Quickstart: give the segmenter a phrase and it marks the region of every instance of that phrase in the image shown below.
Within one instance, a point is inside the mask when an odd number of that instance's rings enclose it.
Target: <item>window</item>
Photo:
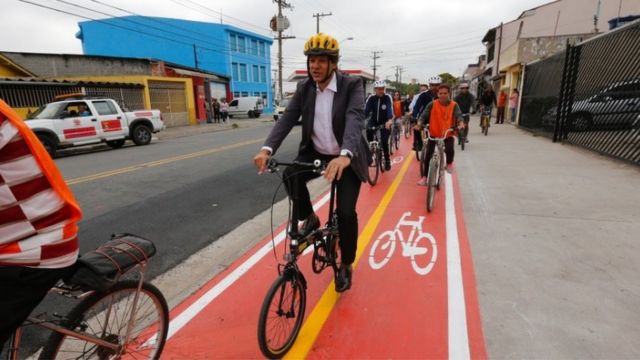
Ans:
[[[232,63],[232,72],[233,80],[238,81],[240,80],[239,76],[238,63],[234,63],[236,62]]]
[[[253,65],[253,76],[252,81],[258,83],[256,82],[260,82],[259,76],[259,69],[258,65]]]
[[[238,51],[238,39],[236,35],[234,34],[230,34],[230,47],[231,51]]]
[[[109,115],[118,114],[117,110],[111,101],[94,101],[93,104],[99,115]]]
[[[241,36],[239,36],[237,37],[238,41],[238,51],[242,53],[245,53],[246,51],[245,37]]]
[[[240,97],[240,92],[234,92],[233,94],[235,98]],[[237,100],[234,100],[236,103],[237,106]]]
[[[261,96],[264,100],[264,102],[265,104],[269,102],[266,101],[268,100],[268,96],[266,92],[262,92],[261,95]],[[285,105],[284,105],[285,107],[287,106]]]
[[[253,39],[251,41],[251,47],[250,51],[251,55],[258,55],[258,45],[257,40]]]
[[[253,96],[260,97],[260,92],[254,92]]]
[[[258,46],[257,55],[261,57],[265,56],[264,55],[264,51],[265,49],[264,47],[264,43],[262,42],[258,42]]]
[[[228,105],[231,106],[238,106],[238,101],[239,100],[235,99]]]
[[[249,95],[249,93],[247,92],[242,92],[241,95],[241,97],[248,97]]]
[[[240,64],[240,81],[246,82],[247,80],[248,82],[247,71],[247,65],[245,64]]]
[[[260,82],[265,83],[267,82],[266,77],[266,67],[264,66],[260,66]]]

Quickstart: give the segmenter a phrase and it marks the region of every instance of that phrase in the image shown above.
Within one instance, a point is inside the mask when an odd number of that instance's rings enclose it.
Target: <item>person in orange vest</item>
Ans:
[[[463,128],[464,124],[461,111],[457,103],[449,98],[450,88],[447,84],[443,84],[438,87],[437,94],[438,98],[427,105],[419,117],[417,126],[421,129],[426,126],[432,138],[440,138],[444,137],[447,130],[459,126]],[[428,177],[428,165],[435,148],[435,142],[428,139],[426,157],[420,164],[425,167],[421,171],[422,177],[417,185],[426,185]],[[449,132],[445,140],[444,139],[447,169],[450,173],[451,170],[450,166],[454,159],[454,143],[453,132]]]
[[[77,237],[78,229],[77,223],[81,218],[80,208],[58,169],[37,137],[8,105],[0,99],[0,353],[4,344],[55,284],[76,261],[79,249]]]

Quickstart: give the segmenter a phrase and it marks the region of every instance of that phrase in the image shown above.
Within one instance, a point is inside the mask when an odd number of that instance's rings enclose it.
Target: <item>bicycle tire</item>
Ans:
[[[424,143],[420,152],[419,160],[420,164],[421,174],[427,174],[429,169],[429,165],[426,161],[426,157],[427,147],[426,143]]]
[[[384,168],[383,164],[384,158],[383,152],[381,147],[379,147],[376,152],[377,153],[377,157],[379,161],[377,161],[378,173],[382,173],[384,172]]]
[[[434,153],[430,162],[429,166],[429,170],[427,184],[427,192],[426,203],[428,212],[432,212],[434,203],[435,201],[436,185],[439,169],[438,159],[434,159],[437,155]]]
[[[376,185],[379,175],[380,170],[379,172],[380,167],[378,166],[380,159],[377,158],[378,154],[377,150],[373,151],[372,152],[372,161],[370,165],[369,163],[367,182],[372,186]]]
[[[394,151],[394,146],[395,136],[393,126],[392,128],[389,135],[388,142],[389,154],[392,155]]]
[[[258,326],[258,341],[260,349],[263,355],[270,359],[281,358],[288,352],[293,345],[297,337],[303,322],[306,304],[306,290],[303,282],[297,274],[289,273],[285,272],[276,279],[268,291],[260,311]],[[286,331],[290,329],[290,334],[284,338],[280,337],[277,339],[285,339],[281,345],[272,346],[271,342],[274,341],[267,335],[267,331],[272,328]],[[291,306],[289,310],[283,313],[280,303],[286,300],[287,294],[285,294],[287,285],[289,285],[292,291],[291,295]],[[269,326],[271,317],[269,316],[274,316],[275,321],[284,318],[285,322],[291,318],[295,319],[292,327],[281,324],[278,326]],[[277,299],[276,308],[272,310],[271,307],[273,299]],[[296,305],[295,293],[299,294],[299,300]],[[291,314],[294,310],[298,311]]]
[[[62,326],[76,331],[79,327],[81,332],[88,333],[105,340],[117,340],[125,336],[129,321],[129,307],[133,300],[129,301],[129,296],[135,296],[138,289],[139,282],[135,280],[125,280],[117,283],[105,292],[96,292],[79,303],[69,312]],[[153,350],[147,355],[149,359],[159,359],[167,338],[169,319],[169,313],[166,300],[158,288],[151,284],[144,282],[141,287],[136,312],[138,321],[145,321],[141,324],[135,324],[129,344],[135,346],[141,345],[142,349],[133,349],[125,345],[125,354],[142,351]],[[39,359],[77,359],[106,358],[114,355],[113,350],[101,347],[88,341],[75,338],[54,332],[50,337],[41,354]],[[151,300],[152,309],[158,312],[158,319],[149,319],[147,314],[144,310],[146,304],[144,296]],[[106,308],[101,308],[102,304],[110,309],[108,313],[110,318],[101,319],[105,314]],[[122,321],[113,318],[123,313]],[[78,348],[82,349],[84,344],[82,355],[78,356]],[[153,345],[153,349],[146,349],[146,344]],[[136,334],[139,325],[140,334]],[[69,358],[62,355],[68,354]],[[155,329],[155,333],[149,329]],[[99,328],[94,329],[96,324]]]

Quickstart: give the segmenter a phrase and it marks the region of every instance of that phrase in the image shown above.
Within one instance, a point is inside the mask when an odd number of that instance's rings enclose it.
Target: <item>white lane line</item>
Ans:
[[[270,240],[254,254],[203,295],[179,315],[174,318],[170,323],[167,339],[169,339],[190,321],[195,317],[210,303],[221,294],[243,275],[247,272],[267,254],[272,251],[274,245]],[[323,197],[314,204],[314,210],[317,210],[329,201],[330,192],[327,192]],[[285,239],[286,229],[284,229],[274,237],[274,242],[276,246]]]
[[[445,173],[446,208],[447,260],[448,302],[448,349],[449,359],[459,360],[464,359],[470,359],[470,351],[469,347],[464,290],[463,285],[461,263],[459,241],[452,178],[451,174]]]

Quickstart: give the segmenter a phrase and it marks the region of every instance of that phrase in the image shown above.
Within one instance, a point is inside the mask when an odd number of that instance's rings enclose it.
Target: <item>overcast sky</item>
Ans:
[[[481,40],[487,30],[517,17],[525,10],[549,2],[549,0],[365,0],[289,0],[294,9],[284,11],[292,26],[285,33],[297,38],[284,41],[283,52],[285,70],[283,72],[285,78],[295,69],[305,68],[305,59],[302,54],[303,42],[316,31],[315,13],[333,13],[320,19],[320,31],[331,34],[341,42],[341,69],[361,69],[372,72],[372,51],[382,51],[378,60],[378,76],[395,80],[395,65],[404,67],[402,78],[405,83],[412,78],[423,80],[432,75],[447,72],[459,77],[468,63],[474,63],[484,51]],[[79,5],[115,16],[130,15],[125,12],[100,4],[104,3],[136,14],[213,22],[223,22],[271,37],[275,35],[268,29],[269,20],[277,11],[277,5],[270,0],[24,0],[92,18],[104,18],[109,16],[78,8]],[[81,44],[74,34],[79,30],[77,23],[86,19],[45,9],[17,0],[3,0],[0,15],[0,51],[82,54]],[[277,41],[271,48],[273,68],[277,68]],[[351,36],[353,40],[342,41]]]

